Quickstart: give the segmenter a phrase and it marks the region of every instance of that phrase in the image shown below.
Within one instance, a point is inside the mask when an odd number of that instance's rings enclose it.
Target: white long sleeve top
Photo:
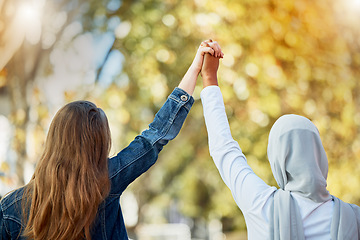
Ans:
[[[210,154],[223,180],[230,190],[236,203],[244,215],[247,227],[248,239],[269,239],[269,227],[270,211],[273,201],[273,194],[277,189],[266,184],[263,180],[258,177],[247,163],[246,158],[237,142],[232,138],[221,92],[219,86],[208,86],[201,93],[201,100],[203,105],[205,121],[207,129]],[[299,207],[303,222],[305,238],[309,240],[326,240],[330,239],[330,231],[333,203],[331,200],[321,203],[316,203],[295,193],[292,193]]]

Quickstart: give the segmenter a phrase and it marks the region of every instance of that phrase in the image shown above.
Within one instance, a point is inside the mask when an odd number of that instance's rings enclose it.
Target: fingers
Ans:
[[[212,48],[214,49],[215,53],[215,57],[219,57],[218,58],[222,57],[223,54],[222,53],[220,45],[215,41],[212,41],[208,43],[211,47]]]
[[[210,47],[210,45],[205,41],[204,40],[201,44],[201,46],[208,47]]]
[[[208,53],[213,56],[214,56],[215,52],[214,49],[213,49],[210,47],[205,47],[204,49],[204,53]]]
[[[208,43],[204,41],[205,42],[202,42],[199,48],[199,50],[202,56],[203,55],[206,53],[208,53],[213,56],[214,56],[215,52],[213,48],[212,49]]]
[[[207,53],[208,53],[213,56],[214,56],[215,52],[215,50],[214,49],[210,47],[211,46],[203,43],[202,43],[199,48],[199,50],[198,50],[201,55],[203,55]]]
[[[214,54],[212,54],[214,57],[223,58],[224,55],[219,44],[215,41],[214,41],[211,39],[207,40],[206,40],[201,43],[201,46],[205,47],[209,47],[213,49],[214,50]]]

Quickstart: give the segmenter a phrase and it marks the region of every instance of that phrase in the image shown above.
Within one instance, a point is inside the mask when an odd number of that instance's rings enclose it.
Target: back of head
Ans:
[[[32,239],[90,239],[90,227],[96,216],[98,206],[108,194],[110,185],[108,175],[107,160],[111,144],[111,137],[107,119],[105,113],[93,103],[86,101],[77,101],[66,105],[58,111],[52,122],[46,139],[45,148],[31,181],[27,186],[26,197],[29,201],[24,208],[25,214],[29,216],[25,230],[24,235]]]
[[[296,115],[284,115],[277,120],[270,131],[268,146],[268,156],[272,171],[276,181],[281,189],[297,193],[316,202],[322,202],[327,200],[331,197],[326,188],[327,184],[326,181],[328,170],[328,164],[327,157],[320,138],[318,130],[311,121],[304,117]]]

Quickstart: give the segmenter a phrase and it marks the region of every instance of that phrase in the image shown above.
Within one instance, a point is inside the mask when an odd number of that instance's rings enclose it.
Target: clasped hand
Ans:
[[[201,74],[203,81],[203,87],[206,87],[210,85],[218,85],[217,80],[217,72],[219,65],[219,59],[224,57],[224,55],[219,44],[215,41],[213,41],[210,39],[201,43],[200,47],[199,48],[198,53],[202,55],[203,57],[200,74]],[[209,54],[204,54],[207,53]]]
[[[217,72],[219,64],[219,59],[223,57],[224,55],[221,50],[220,45],[215,41],[210,39],[201,43],[199,47],[195,57],[192,63],[187,71],[184,76],[179,85],[179,87],[185,91],[189,94],[192,95],[194,91],[199,73],[201,74],[203,81],[203,87],[211,85],[217,85]]]

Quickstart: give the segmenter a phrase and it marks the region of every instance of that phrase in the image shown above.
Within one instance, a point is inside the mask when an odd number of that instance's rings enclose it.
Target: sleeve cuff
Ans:
[[[181,104],[186,108],[188,109],[188,111],[190,110],[194,102],[194,98],[185,91],[183,89],[176,87],[170,95],[169,98],[170,98]]]
[[[203,89],[200,94],[201,100],[204,101],[205,99],[210,97],[214,95],[216,96],[217,95],[222,96],[221,92],[220,87],[215,85],[210,85],[212,86],[209,86]]]

